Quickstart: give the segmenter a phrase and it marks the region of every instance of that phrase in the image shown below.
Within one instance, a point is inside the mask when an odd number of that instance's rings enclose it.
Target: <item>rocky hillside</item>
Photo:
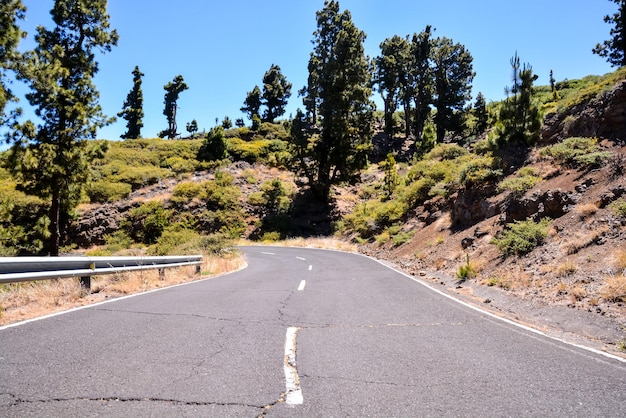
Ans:
[[[541,180],[522,194],[509,191],[500,192],[496,186],[478,187],[459,191],[448,200],[434,199],[417,208],[404,228],[415,232],[410,242],[397,246],[390,242],[381,246],[370,243],[361,247],[363,252],[392,261],[410,273],[421,276],[460,296],[481,304],[486,308],[543,327],[552,327],[566,333],[584,334],[614,348],[625,350],[626,333],[626,217],[615,208],[626,194],[626,89],[626,82],[622,81],[602,94],[566,110],[547,115],[542,131],[543,142],[529,153],[521,166],[507,177],[514,180],[520,171],[529,169],[541,174]],[[544,243],[525,255],[504,256],[492,242],[510,222],[546,218],[553,219]],[[612,155],[599,167],[577,167],[559,163],[541,153],[545,146],[561,142],[567,137],[598,137],[601,151]],[[460,278],[458,273],[468,264],[472,273]]]

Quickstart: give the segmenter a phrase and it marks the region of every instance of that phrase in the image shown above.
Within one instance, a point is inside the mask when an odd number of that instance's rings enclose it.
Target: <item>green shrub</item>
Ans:
[[[227,143],[223,127],[219,126],[218,127],[212,128],[206,137],[202,145],[198,151],[197,159],[203,161],[211,161],[222,160],[228,156],[227,147]]]
[[[459,177],[459,183],[467,188],[493,181],[502,176],[502,171],[495,168],[496,164],[494,158],[490,156],[482,156],[478,157],[474,156],[474,157],[465,162],[460,166]]]
[[[612,158],[613,153],[606,151],[597,151],[587,154],[581,155],[574,157],[574,162],[576,166],[580,166],[585,167],[592,169],[601,167],[604,163]]]
[[[523,221],[516,221],[512,224],[508,224],[505,230],[491,241],[498,247],[498,249],[506,255],[523,255],[528,253],[543,243],[548,234],[551,221],[549,218],[544,218],[537,223],[530,219]]]
[[[520,169],[515,177],[508,178],[499,183],[498,187],[500,191],[509,191],[519,196],[529,190],[542,180],[542,179],[532,167],[525,167]]]
[[[470,254],[466,254],[466,263],[460,266],[456,274],[456,278],[458,279],[458,283],[462,283],[469,279],[476,277],[478,273],[475,268],[471,265],[469,255]]]
[[[172,225],[165,230],[157,242],[148,249],[149,253],[155,255],[186,255],[209,254],[219,254],[232,245],[230,238],[222,234],[217,233],[206,235],[202,235],[197,232],[178,225]]]
[[[621,217],[626,218],[626,200],[625,200],[621,198],[609,204],[609,208],[617,215]]]
[[[256,207],[262,214],[273,215],[284,214],[288,212],[291,207],[292,199],[295,194],[295,188],[291,185],[283,183],[280,179],[273,179],[265,181],[261,184],[259,192],[252,193],[247,200],[249,204]]]
[[[242,209],[233,210],[229,209],[219,209],[215,210],[207,210],[197,216],[198,229],[203,232],[208,233],[216,233],[218,232],[231,238],[237,238],[242,235],[246,228],[246,216]]]
[[[398,233],[393,234],[391,238],[393,243],[395,247],[397,247],[405,243],[410,242],[414,234],[414,231],[405,232],[401,231],[397,232]]]
[[[435,182],[432,178],[424,177],[418,180],[413,182],[408,185],[400,192],[400,200],[407,206],[411,208],[417,207],[429,198],[431,189],[435,186]]]
[[[596,138],[576,137],[572,137],[564,140],[563,142],[550,146],[544,148],[539,151],[540,156],[553,158],[556,163],[572,167],[588,167],[590,168],[599,166],[602,162],[610,158],[612,154],[608,152],[601,152]]]
[[[202,195],[203,189],[202,184],[195,182],[181,182],[175,186],[172,192],[172,198],[171,200],[177,203],[183,203],[193,199]]]
[[[119,183],[115,183],[104,181],[97,181],[92,183],[87,187],[86,191],[90,201],[100,203],[116,201],[128,197],[133,189],[130,184],[118,182]]]
[[[174,156],[168,158],[163,162],[162,167],[170,170],[175,173],[190,173],[196,170],[198,163],[196,160],[185,159],[179,156]]]
[[[86,252],[86,255],[91,256],[108,256],[120,253],[131,248],[133,244],[133,240],[126,231],[120,229],[114,233],[109,235],[104,236],[105,243],[106,245],[102,248],[100,248]]]
[[[148,250],[149,254],[162,256],[167,255],[192,255],[187,253],[187,249],[190,242],[197,240],[200,236],[198,232],[188,229],[171,227],[163,231],[163,232],[154,245],[151,246]]]
[[[439,144],[428,153],[424,157],[425,160],[431,159],[446,160],[452,160],[469,154],[469,151],[462,147],[458,145],[454,144]]]
[[[173,177],[175,175],[171,170],[159,167],[151,166],[120,166],[118,163],[109,167],[102,167],[102,174],[107,181],[114,183],[126,183],[131,185],[134,190],[150,185],[158,183],[160,180]]]
[[[156,243],[166,227],[169,225],[169,219],[171,215],[170,211],[164,208],[162,202],[157,200],[153,200],[145,203],[138,207],[131,210],[126,219],[122,221],[121,225],[134,240],[135,242],[139,242],[150,245]]]

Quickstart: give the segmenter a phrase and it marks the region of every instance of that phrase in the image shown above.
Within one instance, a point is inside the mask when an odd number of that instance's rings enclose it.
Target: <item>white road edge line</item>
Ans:
[[[306,281],[305,280],[301,280],[301,281],[297,290],[299,291],[303,291],[306,285]]]
[[[299,405],[303,403],[303,398],[296,366],[296,342],[297,334],[300,328],[296,327],[289,327],[286,332],[285,345],[284,368],[286,387],[285,403],[289,405]]]
[[[626,359],[616,355],[611,354],[595,348],[576,343],[554,336],[550,335],[539,330],[500,316],[463,301],[436,288],[418,278],[403,272],[393,267],[378,259],[365,255],[357,253],[351,253],[368,258],[427,288],[444,297],[468,308],[500,321],[551,340],[557,341],[561,343],[605,357],[625,363]]]

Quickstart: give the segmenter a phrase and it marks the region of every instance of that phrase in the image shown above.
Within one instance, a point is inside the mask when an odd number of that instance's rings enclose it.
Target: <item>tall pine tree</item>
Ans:
[[[61,242],[73,210],[79,200],[82,188],[89,179],[89,163],[95,157],[101,155],[102,149],[91,145],[87,140],[95,137],[98,128],[105,126],[112,121],[104,115],[98,101],[99,95],[92,80],[98,69],[95,55],[96,51],[107,53],[117,44],[118,36],[115,30],[110,29],[106,0],[56,0],[51,12],[53,21],[56,26],[52,29],[37,27],[36,48],[25,55],[19,76],[32,90],[26,95],[41,123],[36,127],[31,123],[25,123],[22,128],[23,137],[13,144],[10,155],[11,170],[22,189],[49,201],[50,240],[47,251],[51,255],[58,255]]]
[[[496,128],[496,133],[500,143],[520,143],[530,145],[534,144],[539,138],[541,125],[541,116],[538,108],[533,99],[534,92],[533,85],[538,76],[533,74],[531,66],[525,63],[521,65],[517,51],[510,61],[512,69],[512,77],[513,85],[505,90],[507,97],[500,108],[499,117]]]
[[[383,100],[384,106],[385,133],[391,138],[394,134],[395,128],[394,120],[393,116],[397,108],[403,85],[405,85],[410,64],[410,44],[408,40],[396,35],[391,38],[385,39],[380,45],[381,55],[375,58],[375,63],[374,84],[378,85],[379,92]]]
[[[363,45],[366,35],[354,25],[349,11],[340,11],[339,2],[326,0],[323,9],[317,12],[317,29],[314,33],[314,49],[309,60],[309,85],[304,89],[306,106],[316,105],[321,131],[313,140],[312,146],[307,146],[310,158],[301,159],[307,166],[303,171],[309,175],[310,183],[318,197],[324,201],[328,201],[331,185],[350,178],[367,163],[367,154],[371,147],[373,104],[370,100],[371,92],[371,65],[365,54]],[[302,140],[294,140],[295,143],[303,144]],[[302,120],[295,124],[301,126]]]
[[[9,87],[10,82],[8,76],[8,72],[15,69],[16,64],[20,62],[20,55],[16,49],[20,41],[25,35],[18,25],[18,21],[24,19],[26,9],[21,0],[3,0],[0,4],[0,126],[7,124],[20,112],[16,111],[6,114],[5,110],[9,102],[15,102],[18,100]]]
[[[166,117],[168,122],[168,128],[159,133],[159,137],[164,138],[173,139],[178,136],[176,118],[177,111],[178,107],[177,103],[180,93],[188,89],[188,87],[184,80],[182,75],[178,75],[170,82],[169,82],[163,87],[166,92],[164,98],[164,105],[165,105],[163,113]]]
[[[463,45],[454,42],[448,38],[444,37],[436,39],[433,43],[433,51],[432,55],[435,86],[435,98],[434,102],[436,113],[434,118],[437,132],[437,142],[441,143],[447,131],[459,131],[462,127],[462,112],[465,105],[471,98],[471,83],[475,75],[472,64],[473,58]]]
[[[266,108],[262,119],[267,122],[273,123],[275,118],[282,116],[285,112],[285,108],[291,95],[292,84],[288,82],[285,76],[283,75],[279,66],[272,64],[270,68],[265,74],[263,78],[263,86],[262,101]]]
[[[133,71],[133,87],[128,94],[123,106],[123,110],[116,115],[121,117],[127,121],[127,131],[119,137],[123,139],[136,139],[141,137],[141,130],[143,126],[142,118],[144,117],[143,106],[142,77],[145,75],[140,71],[138,66],[136,66]]]

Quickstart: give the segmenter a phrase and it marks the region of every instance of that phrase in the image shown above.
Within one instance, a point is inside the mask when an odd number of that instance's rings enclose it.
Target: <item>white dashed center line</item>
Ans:
[[[286,391],[285,402],[289,405],[299,405],[303,403],[303,397],[300,385],[296,364],[296,339],[299,328],[295,327],[291,327],[287,329],[285,343],[284,371],[286,383]]]
[[[306,286],[306,282],[305,280],[301,280],[301,281],[297,290],[300,291],[304,290],[305,286]]]

